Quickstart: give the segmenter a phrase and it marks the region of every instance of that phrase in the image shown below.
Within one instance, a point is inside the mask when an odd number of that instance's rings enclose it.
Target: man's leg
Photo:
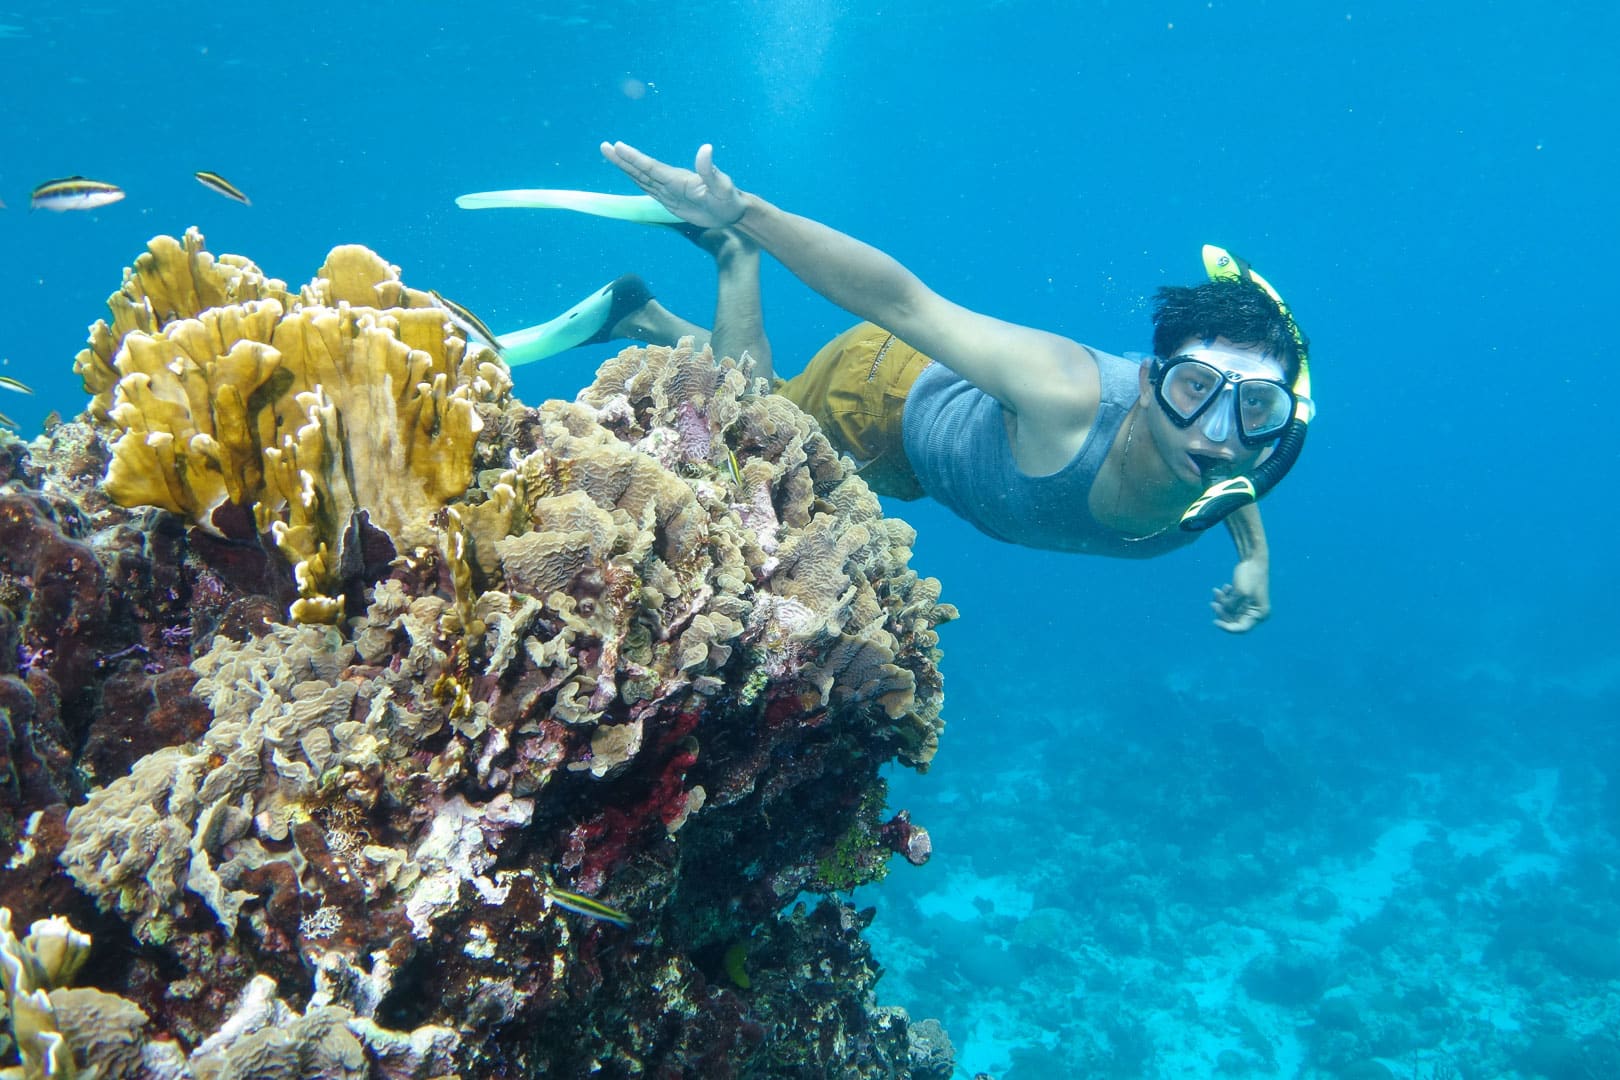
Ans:
[[[760,252],[755,243],[729,229],[682,229],[683,234],[714,258],[719,279],[713,332],[677,316],[650,297],[645,304],[627,313],[607,330],[606,338],[639,340],[652,344],[674,346],[682,337],[691,336],[697,349],[709,344],[716,356],[749,357],[754,361],[754,375],[768,379],[774,378],[771,347],[764,329],[760,287]]]
[[[730,229],[712,229],[696,233],[690,238],[714,258],[718,276],[717,300],[711,346],[716,356],[749,357],[754,361],[754,375],[774,382],[771,346],[764,328],[760,286],[760,253],[756,244]]]
[[[695,349],[709,345],[718,356],[749,357],[755,362],[754,375],[772,379],[771,347],[764,331],[759,282],[760,255],[757,245],[731,230],[682,228],[681,232],[714,258],[719,282],[713,332],[676,315],[653,298],[639,277],[626,274],[551,322],[500,337],[509,363],[527,364],[578,346],[616,340],[632,340],[672,347],[683,337],[693,337]]]
[[[708,329],[687,321],[665,308],[654,298],[649,298],[645,304],[631,311],[604,332],[602,340],[634,340],[656,345],[673,346],[683,337],[695,338],[695,349],[710,343],[711,333]]]

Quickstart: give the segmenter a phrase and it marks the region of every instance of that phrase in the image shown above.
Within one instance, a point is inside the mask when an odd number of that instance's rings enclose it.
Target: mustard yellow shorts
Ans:
[[[915,381],[931,360],[873,323],[861,323],[822,347],[803,372],[784,383],[779,380],[775,389],[815,419],[834,446],[857,461],[859,474],[876,493],[904,500],[917,500],[925,494],[908,462],[902,443],[902,422],[906,399]]]

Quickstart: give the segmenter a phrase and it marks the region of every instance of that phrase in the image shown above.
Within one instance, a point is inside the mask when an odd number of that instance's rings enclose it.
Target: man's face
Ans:
[[[1221,392],[1221,397],[1187,427],[1178,426],[1159,403],[1149,376],[1149,365],[1144,364],[1140,381],[1141,404],[1157,449],[1170,472],[1190,489],[1201,490],[1215,481],[1252,470],[1270,450],[1270,444],[1251,448],[1242,444],[1233,415],[1232,395],[1237,391],[1231,385]],[[1238,345],[1224,338],[1207,341],[1191,337],[1176,349],[1172,356],[1193,355],[1220,371],[1281,382],[1285,379],[1281,365],[1257,347]]]

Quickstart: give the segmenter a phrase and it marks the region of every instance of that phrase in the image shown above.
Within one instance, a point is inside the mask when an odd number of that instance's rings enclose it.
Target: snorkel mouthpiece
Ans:
[[[1297,346],[1300,365],[1292,386],[1295,397],[1294,413],[1283,430],[1269,458],[1256,469],[1251,477],[1238,476],[1212,483],[1184,512],[1180,524],[1183,531],[1203,531],[1224,519],[1228,514],[1264,496],[1284,478],[1302,452],[1309,423],[1314,416],[1306,341],[1290,310],[1277,291],[1242,259],[1217,246],[1205,244],[1201,252],[1209,280],[1245,281],[1256,286],[1268,295],[1284,318]],[[1231,422],[1214,420],[1215,416],[1228,416],[1230,411],[1215,407],[1205,426],[1205,435],[1220,442],[1210,430],[1210,424]]]
[[[1199,464],[1201,477],[1210,485],[1221,483],[1231,478],[1232,474],[1232,462],[1221,459],[1193,455],[1195,461]]]

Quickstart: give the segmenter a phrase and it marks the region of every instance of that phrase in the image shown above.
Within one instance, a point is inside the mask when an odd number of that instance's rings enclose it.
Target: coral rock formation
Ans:
[[[43,637],[72,693],[55,713],[6,702],[13,857],[0,882],[40,882],[39,900],[124,946],[90,969],[121,1045],[164,1057],[170,1075],[499,1076],[907,1076],[914,1055],[904,1012],[870,1004],[878,971],[861,936],[867,918],[831,899],[784,913],[803,893],[840,891],[882,877],[890,852],[925,861],[928,835],[902,812],[884,821],[884,763],[927,768],[942,732],[936,627],[955,613],[908,565],[912,531],[890,518],[807,417],[783,399],[762,394],[737,364],[688,349],[625,349],[573,403],[518,404],[501,361],[365,249],[341,248],[296,296],[239,257],[211,258],[196,234],[152,242],[77,366],[94,398],[85,420],[31,446],[6,494],[29,529],[50,531],[39,501],[86,536],[80,567],[102,585],[64,590]],[[113,1054],[63,1020],[57,1027],[80,1066],[110,1066]],[[72,472],[106,460],[105,498]],[[94,754],[90,790],[77,788],[74,754]],[[29,605],[3,597],[17,628],[36,622]],[[73,604],[110,614],[93,633]]]

